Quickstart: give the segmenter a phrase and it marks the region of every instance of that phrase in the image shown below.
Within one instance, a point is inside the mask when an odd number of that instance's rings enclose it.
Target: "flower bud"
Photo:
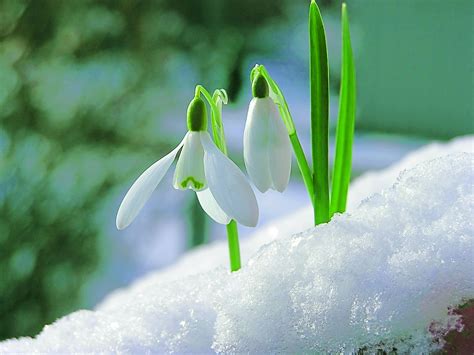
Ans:
[[[253,97],[258,98],[265,98],[269,96],[269,89],[268,84],[266,80],[263,75],[259,73],[254,79],[252,85],[252,91]]]
[[[207,111],[205,103],[200,97],[195,97],[190,103],[188,107],[187,114],[187,126],[189,131],[203,131],[207,130]]]

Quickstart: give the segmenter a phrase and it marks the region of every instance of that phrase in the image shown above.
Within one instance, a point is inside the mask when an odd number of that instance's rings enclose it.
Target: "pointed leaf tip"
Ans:
[[[342,13],[342,17],[344,21],[347,16],[347,7],[346,3],[342,3],[341,11]]]

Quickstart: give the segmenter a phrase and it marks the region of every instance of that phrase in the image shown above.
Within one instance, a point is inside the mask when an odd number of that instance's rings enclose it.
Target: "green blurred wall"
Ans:
[[[348,4],[355,42],[358,85],[358,129],[403,133],[442,138],[447,138],[474,132],[473,92],[474,0],[453,0],[449,1],[427,0],[414,1],[410,0],[349,0]]]

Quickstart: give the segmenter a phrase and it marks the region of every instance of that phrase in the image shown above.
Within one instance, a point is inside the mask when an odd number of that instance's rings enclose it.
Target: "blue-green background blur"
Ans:
[[[169,183],[171,172],[131,227],[121,233],[115,230],[115,213],[129,185],[145,168],[174,147],[185,133],[185,111],[197,83],[211,90],[225,87],[232,102],[223,110],[231,157],[242,166],[241,139],[250,92],[249,71],[255,63],[265,64],[286,95],[307,152],[309,129],[307,1],[285,0],[180,0],[0,0],[0,339],[36,334],[42,326],[80,307],[92,307],[113,289],[124,285],[147,272],[170,264],[189,247],[224,236],[222,227],[210,224],[196,203],[194,194],[174,191]],[[358,84],[357,132],[354,155],[354,174],[386,166],[409,151],[433,139],[445,139],[473,132],[473,0],[348,0]],[[326,25],[330,63],[332,135],[337,114],[340,61],[340,1],[319,1]],[[258,195],[263,223],[309,203],[295,167],[292,182],[286,194]],[[241,229],[243,239],[251,230]]]

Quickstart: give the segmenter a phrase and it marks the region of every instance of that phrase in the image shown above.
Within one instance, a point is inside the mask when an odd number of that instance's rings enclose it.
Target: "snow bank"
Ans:
[[[447,143],[435,142],[425,146],[409,154],[395,164],[381,171],[370,171],[364,174],[351,183],[348,201],[348,209],[351,210],[357,207],[362,200],[389,187],[394,183],[401,172],[414,167],[421,162],[454,153],[465,152],[474,153],[474,136],[463,136],[452,140]]]
[[[0,343],[0,352],[121,352],[130,353],[161,352],[256,352],[353,351],[361,348],[424,352],[434,350],[433,336],[427,329],[435,323],[438,330],[452,326],[454,320],[447,309],[474,297],[474,228],[472,220],[474,209],[473,174],[474,154],[458,153],[422,163],[403,173],[394,185],[367,199],[351,212],[335,217],[332,222],[291,237],[288,231],[304,227],[307,222],[306,212],[289,217],[284,221],[265,228],[245,245],[245,254],[264,242],[265,235],[275,240],[259,249],[238,273],[227,273],[227,251],[218,244],[200,250],[185,258],[182,263],[166,272],[157,273],[112,296],[95,311],[78,311],[46,327],[35,339],[25,338]]]
[[[354,210],[364,199],[393,185],[396,181],[401,171],[412,168],[421,162],[457,152],[467,152],[474,153],[474,136],[467,136],[457,138],[447,143],[432,143],[408,155],[399,162],[384,170],[366,173],[355,180],[351,185],[348,201],[348,211]],[[131,290],[145,287],[161,282],[180,279],[185,276],[192,275],[208,271],[218,267],[228,267],[228,259],[227,243],[223,234],[222,240],[196,249],[188,253],[172,266],[158,272],[151,273],[134,283],[131,288],[115,291],[100,305],[99,309],[107,308],[109,303],[116,303],[121,296],[127,297]],[[244,263],[264,245],[283,237],[307,230],[313,226],[313,215],[312,208],[308,205],[279,220],[257,228],[256,232],[250,237],[241,241],[242,258]]]

